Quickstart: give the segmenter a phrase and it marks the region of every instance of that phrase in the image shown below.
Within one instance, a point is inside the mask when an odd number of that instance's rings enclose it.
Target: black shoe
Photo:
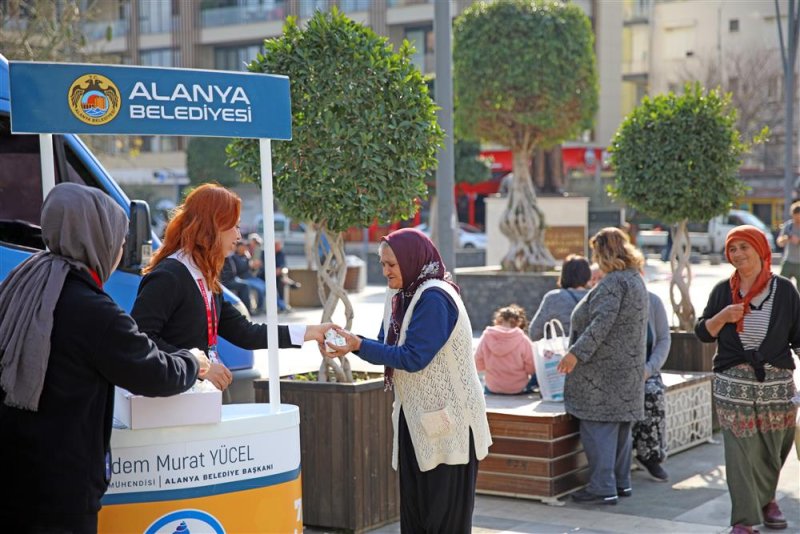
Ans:
[[[587,503],[609,505],[616,505],[618,499],[617,495],[600,496],[592,493],[585,489],[582,489],[572,494],[572,499],[577,502],[582,503]]]
[[[655,460],[644,461],[638,458],[636,458],[637,463],[645,469],[654,480],[661,482],[665,482],[669,481],[669,477],[668,473],[664,470],[659,461]]]
[[[628,497],[632,496],[632,488],[628,487],[627,488],[623,488],[617,487],[617,496],[620,497]]]

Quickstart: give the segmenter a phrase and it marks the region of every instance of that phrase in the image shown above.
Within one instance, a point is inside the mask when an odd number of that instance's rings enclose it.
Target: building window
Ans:
[[[171,31],[172,25],[172,2],[169,0],[149,0],[147,1],[138,3],[138,7],[140,24],[140,30],[142,34],[167,33]]]
[[[263,52],[263,48],[260,44],[252,45],[224,47],[216,47],[214,50],[214,68],[218,70],[240,71],[244,71],[249,63],[256,58],[258,53]]]
[[[740,28],[739,25],[739,19],[730,19],[729,22],[729,32],[733,33],[734,32],[738,32]]]
[[[144,50],[140,52],[140,64],[144,66],[159,67],[170,67],[174,66],[173,60],[175,59],[175,53],[173,49],[169,48],[164,48],[162,49]]]
[[[433,30],[431,26],[419,28],[407,28],[405,31],[405,39],[409,41],[415,48],[415,52],[411,59],[412,63],[424,74],[434,72],[435,68],[434,62],[435,42]]]

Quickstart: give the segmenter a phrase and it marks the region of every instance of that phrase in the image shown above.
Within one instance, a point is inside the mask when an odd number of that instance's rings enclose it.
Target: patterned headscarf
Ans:
[[[737,323],[736,330],[741,333],[744,327],[744,315],[749,314],[751,300],[762,292],[768,285],[772,276],[771,269],[771,250],[764,233],[756,227],[749,225],[741,225],[730,230],[725,240],[725,253],[729,264],[731,260],[728,250],[729,245],[734,241],[741,240],[746,242],[752,246],[758,254],[762,262],[762,269],[752,286],[744,297],[740,296],[741,277],[737,269],[731,276],[730,281],[733,304],[743,303],[744,314]]]
[[[401,272],[403,287],[392,297],[392,308],[388,331],[385,334],[385,342],[390,345],[396,345],[399,339],[400,328],[411,301],[420,285],[428,280],[435,279],[446,281],[458,291],[458,286],[451,281],[450,273],[446,269],[439,252],[431,240],[424,233],[412,228],[404,228],[391,233],[382,239],[392,250],[397,260]],[[393,368],[385,367],[384,380],[387,389],[392,389]]]

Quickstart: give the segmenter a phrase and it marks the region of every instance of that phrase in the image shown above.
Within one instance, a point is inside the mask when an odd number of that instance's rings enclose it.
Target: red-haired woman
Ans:
[[[204,184],[192,191],[166,227],[164,241],[145,270],[132,313],[141,331],[147,334],[161,350],[174,351],[180,348],[198,348],[206,352],[213,363],[205,378],[223,391],[232,382],[232,375],[217,356],[217,340],[219,335],[232,343],[246,349],[266,349],[267,339],[267,325],[252,323],[231,304],[222,298],[219,278],[226,256],[232,252],[241,236],[238,226],[242,202],[238,196],[221,186],[214,184]],[[279,347],[300,347],[304,341],[315,340],[320,344],[324,341],[324,333],[332,324],[310,326],[296,325],[278,327]]]

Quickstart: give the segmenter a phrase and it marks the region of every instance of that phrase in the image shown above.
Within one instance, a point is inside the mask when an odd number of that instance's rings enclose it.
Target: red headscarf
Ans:
[[[771,250],[763,232],[754,226],[748,225],[741,225],[730,230],[725,240],[725,253],[729,264],[731,260],[728,250],[729,245],[734,241],[741,240],[746,242],[752,246],[759,256],[762,262],[762,268],[754,283],[744,297],[740,296],[741,277],[738,270],[734,271],[730,279],[733,304],[743,303],[744,315],[737,323],[737,332],[743,332],[744,317],[750,310],[750,303],[753,298],[761,293],[768,285],[772,276],[771,269]]]

